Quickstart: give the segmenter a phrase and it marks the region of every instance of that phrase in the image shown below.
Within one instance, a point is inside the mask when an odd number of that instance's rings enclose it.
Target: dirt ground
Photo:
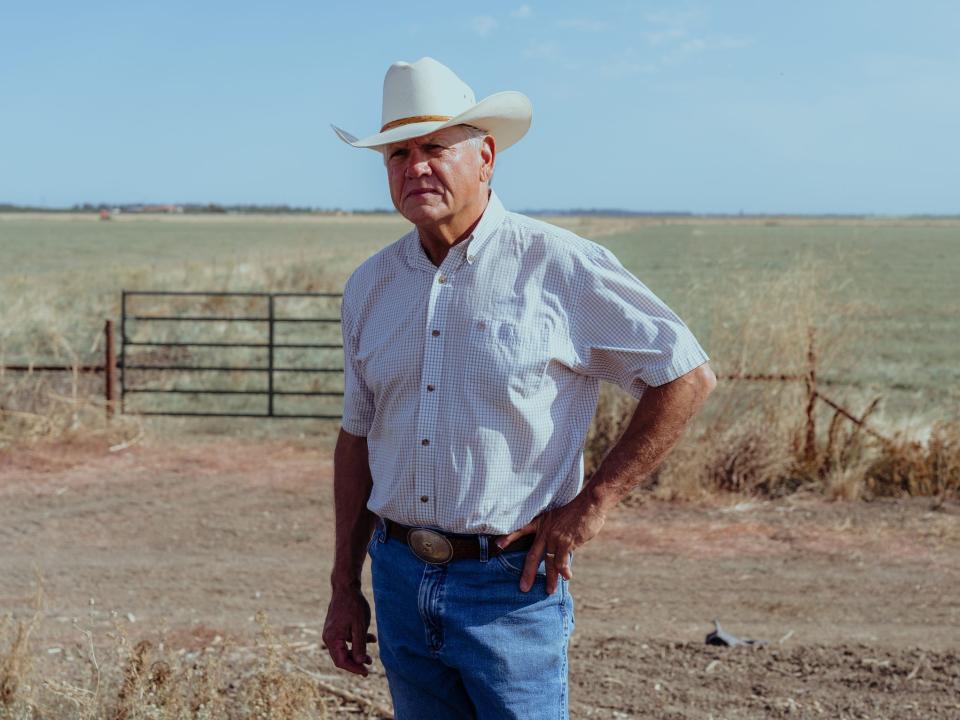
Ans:
[[[576,629],[570,657],[572,718],[960,718],[960,505],[926,500],[830,504],[812,497],[796,497],[774,503],[722,497],[710,505],[643,504],[618,510],[599,537],[578,552],[572,589],[576,610]],[[199,436],[190,440],[148,440],[115,454],[99,443],[37,446],[0,454],[0,614],[28,617],[40,575],[47,600],[35,639],[39,653],[68,662],[81,641],[78,626],[106,636],[119,620],[132,639],[166,633],[167,643],[188,652],[212,643],[251,644],[256,632],[254,617],[261,609],[313,678],[389,707],[389,698],[381,669],[364,681],[337,672],[318,643],[327,600],[332,532],[330,444],[306,440],[242,440]],[[735,635],[769,641],[762,647],[719,648],[703,644],[715,617]]]

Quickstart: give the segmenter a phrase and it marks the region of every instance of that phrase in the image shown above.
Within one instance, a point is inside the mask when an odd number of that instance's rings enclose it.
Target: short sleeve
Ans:
[[[686,325],[646,286],[622,266],[612,253],[596,245],[595,251],[586,255],[577,301],[572,314],[571,332],[577,372],[618,385],[635,397],[640,397],[646,387],[663,385],[679,377],[707,361],[708,357]]]
[[[350,309],[350,292],[345,289],[341,307],[341,325],[344,353],[344,399],[341,425],[344,430],[352,435],[363,437],[367,436],[373,423],[375,407],[373,394],[364,381],[357,362],[358,338],[358,329]]]

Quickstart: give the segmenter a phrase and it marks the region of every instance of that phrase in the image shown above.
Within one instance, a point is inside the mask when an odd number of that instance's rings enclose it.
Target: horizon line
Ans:
[[[319,214],[400,215],[395,209],[381,208],[331,208],[305,205],[301,206],[282,203],[233,203],[229,204],[210,202],[159,203],[153,202],[103,203],[76,203],[70,206],[38,205],[0,202],[0,214],[35,213],[94,213],[104,210],[132,214],[263,214],[292,215]],[[522,214],[548,216],[573,216],[594,215],[599,216],[691,218],[767,218],[782,217],[819,218],[960,219],[960,211],[952,213],[930,212],[912,212],[900,213],[844,211],[840,212],[750,211],[632,210],[621,208],[525,208],[517,211]]]

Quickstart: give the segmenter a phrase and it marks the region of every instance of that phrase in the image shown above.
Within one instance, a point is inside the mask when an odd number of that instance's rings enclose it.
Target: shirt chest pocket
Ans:
[[[523,325],[510,320],[487,317],[476,317],[471,320],[471,330],[468,336],[468,347],[464,348],[465,369],[468,375],[466,381],[474,384],[474,391],[494,401],[509,400],[517,396],[525,398],[536,394],[542,384],[550,360],[549,349],[549,331],[545,322]]]

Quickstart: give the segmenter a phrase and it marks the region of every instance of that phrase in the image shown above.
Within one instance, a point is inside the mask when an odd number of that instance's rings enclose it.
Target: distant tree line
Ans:
[[[69,208],[53,208],[14,204],[10,203],[0,203],[0,213],[14,213],[37,212],[70,212]]]
[[[68,207],[46,207],[0,202],[0,213],[22,213],[26,212],[57,213],[95,213],[118,210],[122,213],[142,213],[171,212],[186,214],[264,214],[287,215],[291,214],[362,215],[392,215],[397,213],[391,208],[356,209],[324,208],[316,206],[297,206],[285,204],[244,204],[192,203],[161,204],[149,203],[78,203]],[[792,217],[852,219],[883,218],[883,214],[833,213],[757,213],[741,211],[737,213],[697,213],[686,211],[637,211],[614,208],[577,208],[573,209],[522,209],[523,214],[547,216],[600,216],[706,218],[773,218]],[[917,213],[891,216],[909,219],[960,219],[960,213],[946,214]]]
[[[64,213],[98,213],[105,210],[112,212],[118,210],[122,213],[134,213],[173,212],[187,214],[294,214],[321,213],[327,214],[344,213],[394,213],[394,210],[345,211],[338,208],[326,208],[307,206],[297,206],[286,204],[240,204],[200,203],[176,203],[168,204],[146,203],[109,203],[103,202],[95,203],[87,202],[74,204],[68,207],[46,207],[0,202],[0,213],[35,212]]]

